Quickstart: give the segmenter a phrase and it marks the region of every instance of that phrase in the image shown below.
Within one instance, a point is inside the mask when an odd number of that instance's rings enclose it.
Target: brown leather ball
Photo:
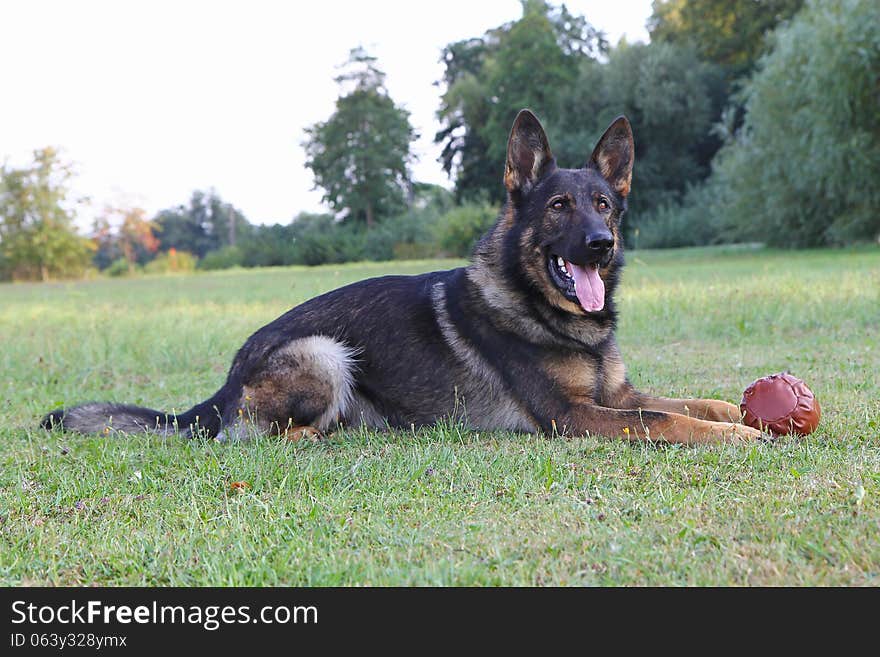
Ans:
[[[804,381],[786,372],[782,372],[757,379],[745,389],[740,406],[743,417],[743,423],[757,429],[775,434],[795,434],[803,436],[811,433],[817,428],[821,415],[820,406],[813,393]]]

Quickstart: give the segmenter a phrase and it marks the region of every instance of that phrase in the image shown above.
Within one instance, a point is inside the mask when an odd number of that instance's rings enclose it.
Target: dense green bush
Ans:
[[[380,220],[369,230],[364,224],[341,221],[328,214],[300,214],[290,225],[255,226],[249,235],[235,247],[228,247],[208,253],[197,263],[200,269],[219,269],[237,266],[252,267],[261,266],[311,265],[357,261],[381,261],[442,256],[467,256],[478,239],[492,225],[499,209],[485,201],[454,206],[451,193],[433,186],[425,186],[406,213]]]
[[[135,272],[135,268],[125,257],[121,257],[114,260],[108,267],[104,269],[104,273],[112,277],[118,277],[130,275]]]
[[[172,249],[161,254],[156,258],[144,266],[145,273],[167,273],[190,272],[196,269],[198,258],[189,252]]]
[[[301,214],[291,225],[284,227],[284,243],[280,239],[273,249],[283,253],[282,262],[260,263],[254,264],[294,264],[317,265],[328,263],[336,263],[363,259],[362,254],[362,245],[365,228],[357,224],[343,225],[331,215],[321,214]]]
[[[441,254],[463,257],[470,255],[475,244],[497,218],[498,208],[486,201],[466,203],[454,208],[438,219],[433,231],[433,237]]]
[[[198,261],[198,269],[208,270],[225,269],[242,265],[244,255],[241,248],[237,246],[227,246],[220,249],[206,253],[207,254]]]
[[[244,266],[313,265],[370,260],[380,261],[411,257],[429,257],[437,252],[433,229],[443,213],[453,206],[453,196],[448,190],[436,185],[416,183],[413,188],[408,211],[396,216],[377,220],[373,227],[368,228],[362,223],[341,220],[329,214],[300,213],[290,225],[256,226],[235,250],[225,249],[215,254],[209,253],[199,266],[203,268],[219,268],[238,265]]]
[[[688,186],[681,204],[670,202],[665,203],[643,217],[630,239],[630,245],[634,248],[667,248],[708,245],[719,241],[719,229],[714,215],[721,211],[712,187],[705,184]]]
[[[241,252],[241,265],[245,267],[270,266],[277,266],[294,264],[294,246],[293,225],[283,226],[279,224],[264,226],[256,226],[249,237],[239,243],[238,247]]]
[[[401,215],[384,220],[363,235],[363,259],[377,261],[391,260],[397,258],[397,253],[404,252],[408,250],[417,251],[430,241],[430,226],[435,219],[434,214],[412,210]]]
[[[746,88],[746,113],[744,126],[716,158],[710,185],[717,200],[713,218],[727,240],[765,241],[771,245],[796,247],[837,244],[876,237],[880,231],[880,102],[878,95],[878,72],[880,68],[880,5],[874,0],[811,0],[792,22],[776,31],[773,50],[760,61],[759,69]]]

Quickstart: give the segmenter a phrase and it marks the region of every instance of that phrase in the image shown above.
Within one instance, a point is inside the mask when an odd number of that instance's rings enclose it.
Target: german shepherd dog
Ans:
[[[305,302],[255,332],[237,352],[224,385],[211,398],[178,415],[128,405],[91,403],[49,413],[41,426],[82,432],[155,431],[222,439],[245,437],[249,432],[316,435],[341,425],[387,429],[429,425],[449,417],[473,429],[603,436],[690,444],[758,439],[762,433],[740,423],[739,407],[721,400],[656,398],[636,391],[628,381],[614,333],[616,318],[614,295],[624,258],[620,227],[631,183],[635,142],[627,118],[613,120],[582,169],[558,169],[542,125],[532,112],[523,109],[516,118],[509,137],[504,182],[509,197],[497,220],[475,248],[471,264],[465,267],[413,276],[385,276],[354,283]]]

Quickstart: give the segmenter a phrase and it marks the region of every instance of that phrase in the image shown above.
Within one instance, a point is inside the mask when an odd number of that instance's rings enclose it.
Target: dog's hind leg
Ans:
[[[226,433],[242,435],[250,424],[259,432],[277,432],[292,439],[324,432],[335,425],[351,403],[356,365],[356,351],[337,340],[326,336],[317,335],[295,340],[272,352],[259,369],[249,374],[242,387],[242,393],[237,410],[238,417]]]

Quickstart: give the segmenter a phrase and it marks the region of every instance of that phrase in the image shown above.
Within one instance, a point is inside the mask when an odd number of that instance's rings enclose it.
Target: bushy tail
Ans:
[[[178,434],[185,437],[201,435],[211,438],[219,433],[222,423],[222,408],[219,404],[222,395],[218,392],[214,397],[199,404],[184,413],[177,415],[152,409],[130,405],[111,403],[89,403],[69,408],[58,409],[47,414],[41,421],[40,426],[47,430],[59,429],[84,433],[106,433],[118,431],[129,433],[149,432],[163,434]]]

